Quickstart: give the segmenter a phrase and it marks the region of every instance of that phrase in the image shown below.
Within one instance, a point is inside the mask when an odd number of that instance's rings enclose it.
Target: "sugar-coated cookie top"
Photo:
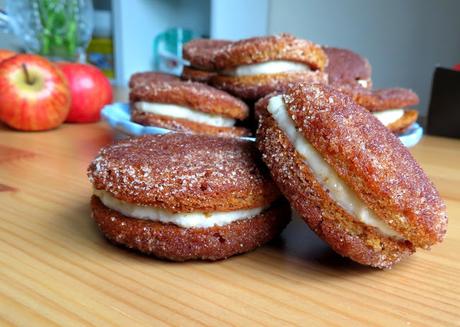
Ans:
[[[207,211],[228,211],[265,206],[274,201],[279,195],[278,191],[271,180],[261,161],[253,143],[245,140],[176,133],[161,135],[153,135],[125,140],[103,148],[88,168],[88,175],[95,188],[110,192],[117,199],[131,203],[154,206],[176,212]]]

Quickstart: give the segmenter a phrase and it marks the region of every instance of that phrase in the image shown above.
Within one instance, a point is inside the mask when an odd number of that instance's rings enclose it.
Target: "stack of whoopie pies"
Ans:
[[[88,168],[88,175],[93,185],[92,209],[93,217],[102,233],[113,242],[161,258],[178,261],[194,259],[217,260],[252,250],[275,238],[290,221],[292,207],[311,229],[338,253],[362,264],[386,269],[415,252],[416,248],[427,248],[443,240],[446,231],[447,219],[445,206],[433,184],[396,136],[416,121],[418,112],[407,108],[419,104],[415,92],[402,88],[372,89],[371,67],[367,59],[347,49],[324,47],[288,34],[276,36],[257,37],[234,42],[223,40],[193,40],[184,46],[183,57],[190,64],[184,68],[181,78],[164,73],[148,72],[134,74],[129,83],[132,120],[137,123],[170,129],[172,133],[127,139],[103,148]],[[254,112],[257,119],[256,143],[242,137],[251,135],[251,130],[242,126]]]

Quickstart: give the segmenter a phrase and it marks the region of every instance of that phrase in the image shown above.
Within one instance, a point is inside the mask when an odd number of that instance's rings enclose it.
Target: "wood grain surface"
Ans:
[[[191,262],[185,263],[170,263],[134,253],[111,245],[100,235],[90,217],[89,202],[91,188],[85,173],[88,164],[100,147],[111,142],[114,135],[103,123],[83,125],[65,125],[54,131],[35,133],[22,133],[0,128],[0,324],[28,326],[75,326],[198,325],[221,326],[227,325],[250,326],[254,325],[351,326],[460,326],[460,141],[427,136],[411,151],[435,183],[447,203],[450,221],[446,241],[429,251],[421,251],[387,272],[361,266],[335,254],[299,220],[294,220],[277,240],[253,252],[216,263]]]

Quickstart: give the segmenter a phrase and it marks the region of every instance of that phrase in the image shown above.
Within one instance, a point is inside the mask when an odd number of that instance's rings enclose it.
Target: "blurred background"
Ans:
[[[89,31],[88,40],[83,40],[83,53],[75,60],[86,60],[100,67],[115,85],[126,85],[131,74],[137,71],[158,69],[176,72],[181,69],[181,44],[192,38],[205,37],[233,40],[253,36],[286,32],[326,45],[349,48],[368,58],[373,68],[373,81],[376,88],[397,86],[413,88],[421,97],[420,112],[422,116],[426,115],[430,95],[432,76],[436,66],[450,67],[460,62],[460,0],[392,0],[380,1],[358,0],[149,0],[69,0],[79,6],[82,15],[75,22],[81,36]],[[40,1],[31,1],[0,0],[0,8],[7,17],[7,21],[3,20],[2,32],[0,36],[0,47],[21,51],[27,48],[25,44],[31,38],[18,24],[11,6],[19,4],[39,3]],[[16,26],[10,24],[16,19]]]

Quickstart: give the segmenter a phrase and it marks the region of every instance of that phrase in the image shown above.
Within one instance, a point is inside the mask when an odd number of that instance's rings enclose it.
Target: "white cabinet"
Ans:
[[[172,27],[186,28],[194,31],[196,35],[213,38],[234,39],[266,34],[268,29],[268,20],[269,0],[263,0],[117,0],[112,0],[111,7],[113,21],[116,83],[124,86],[133,72],[153,69],[153,41],[156,35]]]

